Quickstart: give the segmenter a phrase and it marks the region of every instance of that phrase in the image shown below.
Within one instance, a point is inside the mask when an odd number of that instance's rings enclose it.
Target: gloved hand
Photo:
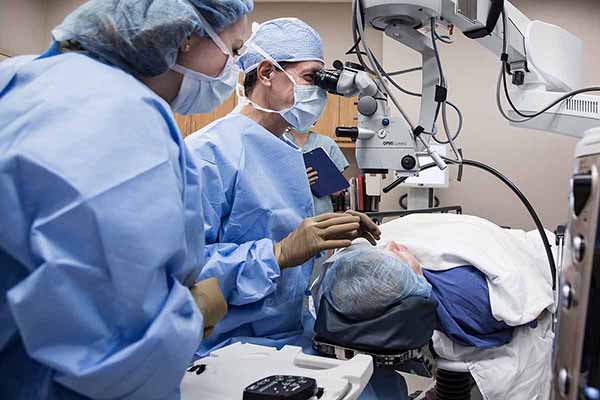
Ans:
[[[318,172],[311,167],[308,167],[306,170],[308,178],[309,183],[311,186],[315,184],[318,180]]]
[[[366,239],[374,246],[376,245],[378,240],[380,240],[381,236],[381,232],[379,228],[366,214],[352,210],[348,210],[346,213],[360,218],[360,226],[357,237],[362,237]]]
[[[190,290],[195,301],[199,309],[203,316],[204,322],[204,338],[208,337],[212,332],[217,323],[227,314],[227,303],[224,298],[217,279],[215,278],[210,278],[196,283]]]
[[[361,222],[361,218],[355,215],[335,213],[328,213],[305,219],[299,227],[282,240],[274,245],[274,252],[277,262],[281,269],[297,266],[302,264],[322,251],[331,249],[344,248],[350,246],[354,238],[358,237]]]

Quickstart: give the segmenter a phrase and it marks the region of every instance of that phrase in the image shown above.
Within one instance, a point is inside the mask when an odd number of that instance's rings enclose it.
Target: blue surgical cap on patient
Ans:
[[[276,61],[282,62],[319,61],[324,63],[322,43],[320,36],[313,28],[300,19],[294,18],[280,18],[265,22],[256,29],[248,42],[256,45],[262,49]],[[251,46],[247,46],[245,53],[238,59],[238,64],[243,71],[247,73],[255,69],[261,61],[266,58]]]
[[[368,246],[359,246],[338,256],[332,266],[328,269],[323,282],[323,293],[333,308],[346,317],[355,320],[365,320],[380,316],[390,307],[411,296],[419,296],[427,298],[431,296],[431,287],[424,277],[416,274],[406,263],[384,251]]]
[[[135,75],[144,76],[155,76],[164,73],[175,64],[179,47],[187,37],[194,33],[205,36],[204,24],[198,16],[199,12],[215,31],[220,32],[243,16],[251,12],[253,8],[253,0],[90,0],[68,15],[62,24],[52,31],[53,39],[59,42],[73,41],[92,56]]]

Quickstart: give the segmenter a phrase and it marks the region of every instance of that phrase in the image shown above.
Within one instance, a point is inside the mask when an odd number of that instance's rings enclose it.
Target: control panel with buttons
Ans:
[[[284,375],[273,375],[255,382],[246,388],[243,396],[243,400],[308,400],[314,397],[318,398],[319,390],[316,380],[308,377]]]

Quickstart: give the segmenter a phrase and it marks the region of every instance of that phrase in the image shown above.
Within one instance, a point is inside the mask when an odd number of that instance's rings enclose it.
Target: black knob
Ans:
[[[416,160],[413,156],[409,155],[407,155],[402,158],[401,163],[402,167],[406,170],[412,170],[415,168],[416,164]]]
[[[514,71],[512,78],[512,81],[513,85],[520,86],[524,84],[525,77],[525,73],[522,71]]]
[[[582,173],[580,174],[574,174],[572,181],[572,192],[573,200],[572,204],[573,210],[576,216],[580,216],[579,215],[585,206],[591,194],[592,188],[592,177],[591,173]]]
[[[336,133],[336,137],[343,137],[350,138],[354,140],[358,139],[359,131],[357,127],[337,127],[335,133]]]
[[[336,70],[340,70],[344,68],[344,64],[340,60],[336,60],[333,62],[333,66]]]

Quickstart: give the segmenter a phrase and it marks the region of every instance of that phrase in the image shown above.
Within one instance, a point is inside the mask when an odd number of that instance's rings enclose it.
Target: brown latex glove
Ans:
[[[381,232],[379,228],[366,214],[352,210],[348,210],[346,213],[360,218],[360,226],[357,237],[362,237],[366,239],[374,246],[376,245],[378,240],[380,240],[381,236]]]
[[[204,338],[210,335],[216,325],[227,313],[227,304],[222,293],[217,278],[209,278],[195,284],[190,290],[195,301],[199,309],[203,316],[204,322]]]
[[[327,250],[347,247],[351,245],[353,239],[357,237],[360,227],[360,217],[352,215],[340,213],[328,213],[305,219],[299,227],[282,240],[274,245],[274,252],[277,262],[281,269],[297,266],[302,264],[322,251]]]

